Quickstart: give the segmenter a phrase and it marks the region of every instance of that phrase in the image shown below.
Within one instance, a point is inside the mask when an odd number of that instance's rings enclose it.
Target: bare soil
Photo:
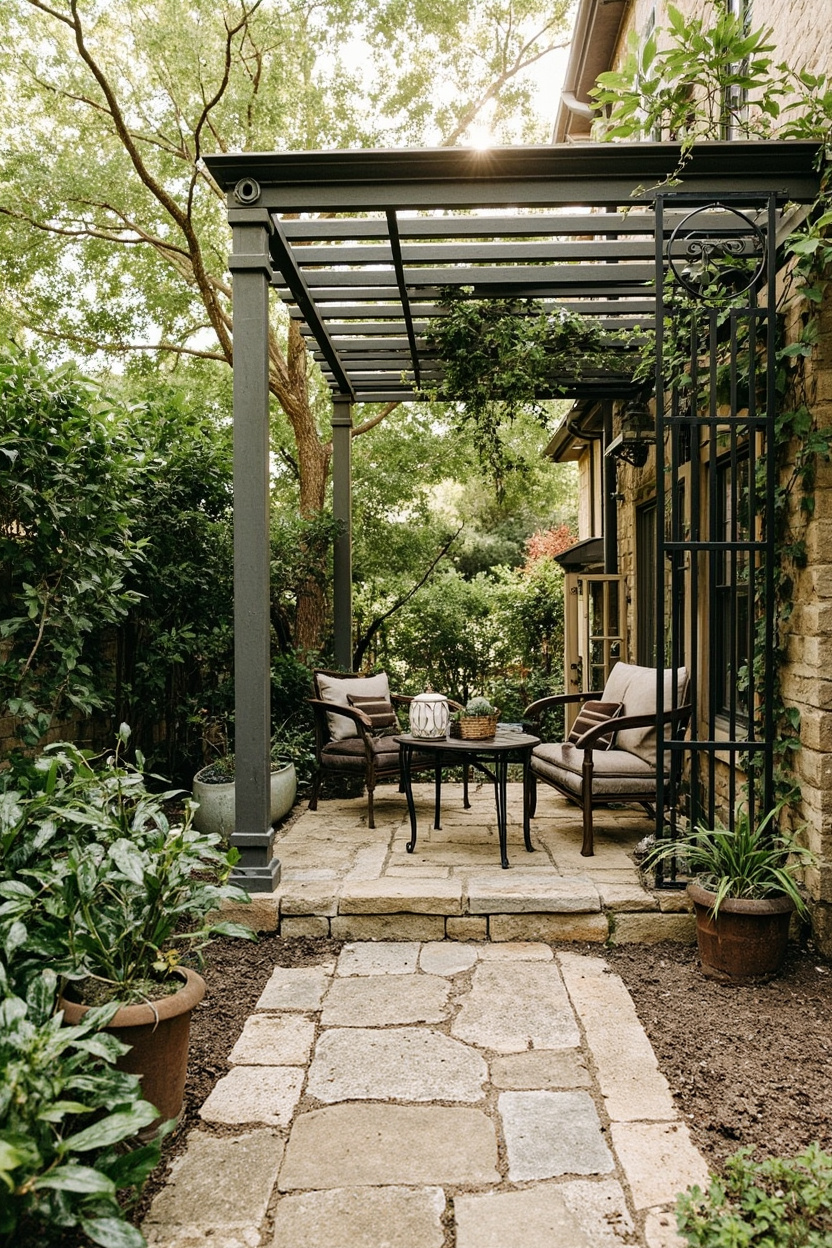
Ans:
[[[725,1158],[746,1144],[755,1147],[755,1156],[791,1156],[816,1140],[827,1153],[832,1150],[832,966],[809,944],[803,947],[791,946],[782,974],[767,984],[748,988],[726,987],[702,977],[694,948],[676,945],[630,946],[607,950],[603,955],[627,986],[682,1114],[687,1119],[695,1142],[713,1170],[719,1171]]]

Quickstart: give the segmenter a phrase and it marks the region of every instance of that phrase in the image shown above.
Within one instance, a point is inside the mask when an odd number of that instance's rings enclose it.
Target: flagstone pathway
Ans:
[[[302,969],[277,968],[229,1056],[230,1068],[202,1106],[203,1128],[193,1131],[165,1189],[156,1197],[143,1228],[150,1244],[167,1248],[576,1248],[677,1248],[672,1208],[677,1191],[708,1178],[622,982],[599,957],[560,951],[540,943],[347,943],[337,959]]]

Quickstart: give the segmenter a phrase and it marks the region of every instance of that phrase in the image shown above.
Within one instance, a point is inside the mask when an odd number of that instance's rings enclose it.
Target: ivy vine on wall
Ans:
[[[630,140],[647,137],[677,140],[681,146],[680,160],[662,185],[676,183],[696,143],[729,137],[762,138],[773,137],[817,141],[821,191],[805,222],[785,241],[786,276],[780,309],[799,301],[800,313],[791,319],[788,342],[782,315],[777,360],[778,408],[773,452],[779,466],[773,518],[776,558],[774,591],[776,616],[774,713],[775,731],[775,800],[794,796],[796,789],[794,762],[799,745],[800,713],[784,701],[781,676],[786,662],[789,623],[794,607],[794,577],[806,561],[806,523],[814,515],[816,464],[831,457],[832,429],[821,426],[809,398],[810,362],[817,358],[822,306],[826,298],[832,256],[830,186],[832,163],[832,83],[827,75],[775,63],[771,28],[751,29],[719,0],[709,23],[701,18],[685,19],[676,7],[668,5],[668,31],[658,30],[641,46],[633,39],[620,70],[600,75],[593,94],[598,113],[594,134],[601,140]],[[760,610],[753,651],[757,688],[763,667],[769,662],[764,629],[765,602],[759,597]],[[665,370],[682,384],[690,384],[672,358],[665,360]]]

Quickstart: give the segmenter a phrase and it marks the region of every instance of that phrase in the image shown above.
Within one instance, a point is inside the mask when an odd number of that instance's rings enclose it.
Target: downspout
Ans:
[[[604,547],[604,573],[613,575],[618,573],[617,479],[617,464],[614,456],[605,453],[602,458],[603,468],[602,520]],[[604,432],[603,445],[605,452],[613,437],[612,410],[612,400],[603,400],[602,407]]]

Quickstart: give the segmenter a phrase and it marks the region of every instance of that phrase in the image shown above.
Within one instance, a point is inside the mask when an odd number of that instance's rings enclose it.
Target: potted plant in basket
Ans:
[[[226,882],[238,853],[222,848],[219,836],[197,832],[192,823],[192,803],[186,798],[174,823],[168,813],[171,803],[186,796],[177,791],[149,792],[141,770],[122,764],[119,754],[130,732],[122,725],[117,750],[100,770],[74,745],[50,747],[44,759],[52,768],[44,791],[21,803],[21,817],[39,850],[18,873],[19,887],[4,908],[4,921],[24,925],[16,938],[27,958],[49,964],[64,982],[60,1005],[68,1024],[80,1023],[90,1009],[116,1000],[121,1005],[106,1028],[131,1049],[119,1062],[119,1069],[141,1075],[144,1096],[159,1112],[158,1122],[177,1118],[181,1110],[187,1060],[190,1014],[205,992],[204,980],[186,963],[199,958],[200,951],[214,934],[253,938],[253,932],[242,924],[209,920],[225,900],[248,901],[246,893]]]
[[[785,957],[791,913],[806,914],[806,904],[797,879],[815,860],[812,852],[798,844],[795,835],[775,829],[776,822],[784,806],[781,802],[754,825],[745,807],[739,807],[733,831],[716,818],[713,828],[697,827],[674,841],[660,841],[651,852],[646,863],[649,868],[675,855],[684,858],[691,879],[686,888],[696,911],[698,949],[703,973],[709,978],[731,984],[761,982],[777,974]]]
[[[482,740],[492,738],[495,734],[500,712],[486,697],[478,696],[469,700],[465,707],[459,711],[455,721],[456,727],[452,734],[467,740]]]

